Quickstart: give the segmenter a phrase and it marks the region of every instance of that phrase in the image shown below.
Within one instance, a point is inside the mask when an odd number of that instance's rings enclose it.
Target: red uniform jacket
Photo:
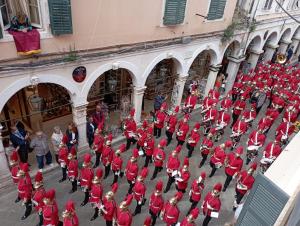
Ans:
[[[190,132],[190,134],[189,138],[187,142],[190,146],[195,147],[198,143],[200,139],[200,134],[197,132],[193,130]]]
[[[223,111],[224,112],[219,112],[217,122],[217,124],[221,125],[224,124],[225,126],[228,125],[229,121],[230,123],[230,118],[231,118],[229,114]]]
[[[133,188],[134,198],[134,199],[138,201],[138,202],[143,200],[143,197],[145,197],[146,189],[146,187],[144,183],[139,181],[137,181],[134,186]]]
[[[119,208],[117,211],[117,217],[116,221],[118,226],[131,226],[132,222],[132,215],[129,210],[125,211],[121,211]]]
[[[254,120],[256,117],[256,113],[257,112],[253,111],[247,110],[249,111],[245,111],[242,115],[243,119],[244,117],[245,122],[249,122]]]
[[[161,195],[157,196],[153,193],[152,193],[150,197],[149,204],[149,208],[153,213],[157,215],[163,208],[164,202],[164,201]]]
[[[273,96],[272,104],[274,108],[276,105],[280,108],[283,108],[285,106],[285,102],[283,98],[275,96],[274,98]]]
[[[283,136],[287,136],[288,137],[294,132],[295,128],[295,126],[293,125],[288,125],[288,122],[282,122],[276,130],[276,137],[275,139],[280,142]]]
[[[236,133],[242,133],[242,134],[246,132],[247,128],[247,123],[243,122],[245,121],[237,120],[235,124],[233,126],[232,131]]]
[[[194,223],[189,223],[188,221],[188,217],[185,217],[181,223],[180,222],[180,226],[196,226],[196,223],[192,222]]]
[[[254,177],[253,176],[248,174],[246,170],[245,170],[241,172],[240,177],[237,184],[236,189],[239,193],[244,194],[246,194],[248,190],[250,190],[252,187],[255,181]],[[241,189],[240,185],[239,184],[243,185],[247,189]]]
[[[188,123],[184,123],[182,120],[181,122],[179,122],[178,130],[176,134],[177,135],[177,139],[181,141],[185,141],[185,139],[189,130],[189,126]]]
[[[121,171],[122,169],[123,161],[121,157],[122,156],[118,156],[114,153],[113,152],[113,156],[111,164],[111,168],[114,172]]]
[[[176,182],[178,189],[183,190],[185,190],[187,188],[189,179],[190,177],[190,172],[188,171],[183,171],[181,168],[180,172],[180,176],[181,180],[180,181],[176,181]]]
[[[190,95],[186,98],[185,102],[185,106],[190,108],[194,109],[195,106],[197,102],[198,97],[194,95]]]
[[[227,155],[228,163],[226,167],[225,168],[225,173],[228,175],[232,176],[236,173],[238,173],[241,169],[243,165],[243,160],[239,157],[237,158],[233,152],[232,152]]]
[[[249,137],[248,146],[254,145],[257,146],[262,146],[264,143],[266,138],[264,134],[259,133],[255,130],[253,131],[252,132]]]
[[[266,130],[266,129],[270,128],[273,122],[270,118],[265,117],[261,119],[260,120],[258,124],[258,128],[262,130]]]
[[[31,200],[32,190],[32,184],[31,179],[28,173],[24,176],[25,177],[20,178],[18,184],[18,198],[19,196],[22,200],[26,199],[27,200]]]
[[[58,154],[58,160],[61,166],[61,167],[66,168],[68,164],[69,160],[68,159],[68,151],[67,147],[63,147],[59,149]]]
[[[283,121],[286,122],[290,122],[294,123],[297,119],[298,115],[296,112],[285,111],[283,118]]]
[[[92,184],[92,180],[94,176],[94,173],[92,169],[90,168],[81,168],[80,175],[80,183],[81,187],[85,187],[89,189],[90,189]]]
[[[136,122],[135,123],[134,119],[127,119],[125,122],[125,129],[124,133],[127,139],[132,138],[134,134],[135,134],[137,129]]]
[[[166,114],[163,112],[159,110],[158,112],[157,110],[155,117],[156,117],[155,124],[154,122],[155,127],[163,129],[162,128],[164,127],[164,123],[166,118]]]
[[[224,163],[226,156],[226,154],[224,150],[218,146],[214,149],[214,152],[212,156],[211,157],[210,162],[214,164],[222,166]]]
[[[163,167],[163,165],[165,158],[166,158],[165,153],[162,149],[156,148],[155,147],[153,155],[154,163],[155,167]]]
[[[19,180],[19,177],[18,179],[17,174],[19,170],[19,166],[17,164],[15,167],[14,165],[11,169],[11,176],[14,183],[17,184]]]
[[[76,213],[70,217],[67,217],[63,219],[63,226],[77,226],[79,225],[79,221],[77,216]]]
[[[131,181],[135,181],[136,178],[138,174],[138,170],[139,170],[137,162],[131,162],[130,159],[127,163],[125,171],[125,173],[127,180]]]
[[[205,137],[204,138],[201,145],[202,148],[201,151],[202,154],[207,155],[209,154],[210,150],[213,146],[213,141]]]
[[[279,113],[276,109],[272,108],[268,108],[266,112],[266,116],[270,116],[272,119],[273,120],[272,123],[276,120],[279,115]]]
[[[233,106],[233,113],[237,115],[240,115],[243,110],[245,109],[246,105],[245,101],[241,100],[237,100],[237,102],[236,100]],[[240,108],[242,110],[239,110]],[[237,109],[238,107],[239,109]]]
[[[104,139],[101,135],[97,134],[96,133],[94,137],[94,141],[95,151],[98,152],[100,155],[102,152],[104,143]]]
[[[232,105],[232,100],[228,98],[224,98],[221,102],[220,104],[222,109],[229,109]]]
[[[147,132],[142,128],[138,128],[140,129],[137,129],[137,133],[138,137],[137,143],[139,146],[143,146],[145,140],[147,136]]]
[[[74,159],[73,159],[69,162],[68,167],[68,177],[73,179],[77,179],[78,177],[78,161]]]
[[[204,188],[204,184],[202,182],[200,183],[199,184],[197,179],[195,179],[192,184],[191,187],[190,196],[191,200],[196,201],[194,202],[199,202],[201,198],[201,194]]]
[[[264,151],[263,155],[265,158],[276,159],[280,154],[282,150],[280,146],[280,145],[273,143],[275,142],[272,142],[268,143]]]
[[[213,122],[217,119],[217,117],[218,111],[215,109],[212,108],[206,112],[203,120],[207,120]]]
[[[211,96],[211,98],[218,100],[220,95],[218,91],[211,89],[209,92],[209,93]]]
[[[172,173],[172,171],[178,170],[180,166],[180,161],[178,157],[175,157],[175,158],[170,154],[168,158],[166,166],[167,168],[167,172],[170,177]]]
[[[164,210],[163,221],[168,225],[166,226],[171,226],[173,224],[177,223],[178,221],[179,216],[180,212],[176,204],[175,206],[174,206],[167,202],[164,207],[163,212]]]
[[[101,161],[105,167],[106,166],[108,165],[112,162],[113,156],[113,151],[111,147],[106,145],[104,145],[101,157]]]
[[[106,213],[103,213],[103,216],[106,221],[112,221],[115,215],[116,211],[116,204],[114,200],[107,200],[107,199],[105,196],[102,201],[103,207],[104,205],[104,211],[105,209]]]
[[[167,122],[166,128],[167,130],[168,131],[172,133],[174,133],[176,128],[177,120],[177,119],[176,115],[172,115],[168,117]]]
[[[205,97],[203,101],[203,111],[210,109],[216,102],[215,100],[207,97]]]
[[[90,194],[89,202],[92,203],[99,204],[101,202],[103,193],[103,188],[101,184],[92,184]]]
[[[203,206],[203,213],[206,217],[206,215],[211,216],[211,212],[219,212],[221,207],[221,202],[219,198],[220,197],[214,197],[212,194],[212,192],[209,192],[205,197],[203,203],[202,208]]]
[[[57,226],[59,222],[58,209],[56,201],[53,201],[55,202],[51,205],[45,205],[43,208],[43,226],[52,225],[53,225]]]
[[[143,148],[145,152],[146,155],[148,156],[152,156],[154,151],[155,143],[155,141],[153,137],[152,138],[148,139],[150,138],[145,139],[143,146]]]
[[[32,199],[31,199],[33,204],[36,211],[38,212],[42,211],[42,209],[44,205],[43,198],[44,198],[46,193],[44,188],[41,188],[39,189],[35,191],[34,191]]]

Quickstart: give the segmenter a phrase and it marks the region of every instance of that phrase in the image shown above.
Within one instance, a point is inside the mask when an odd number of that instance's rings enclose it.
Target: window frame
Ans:
[[[183,21],[182,23],[174,24],[164,24],[164,20],[166,7],[167,0],[163,0],[162,3],[163,4],[162,7],[162,15],[161,20],[160,27],[165,27],[180,26],[185,24],[186,22],[186,18],[188,6],[189,0],[186,0],[186,3],[184,11],[184,16]]]
[[[42,20],[42,16],[40,4],[40,1],[38,0],[33,0],[37,2],[36,3],[37,5],[33,7],[37,7],[37,12],[39,16],[39,24],[33,23],[32,24],[31,16],[29,19],[31,23],[31,25],[37,28],[41,28],[43,27]],[[28,6],[29,12],[30,14],[30,8],[32,4],[30,4],[30,0],[29,0],[25,2],[28,2]]]
[[[205,20],[205,22],[213,22],[224,21],[225,11],[227,3],[228,5],[228,0],[226,0],[226,2],[224,6],[224,9],[222,17],[217,19],[208,19],[208,17],[210,9],[211,4],[213,0],[210,0],[208,5],[206,14],[207,16]]]
[[[1,30],[6,30],[10,27],[10,23],[7,24],[9,25],[4,26],[3,18],[2,16],[2,12],[1,8],[4,7],[6,8],[6,12],[8,17],[8,21],[10,19],[9,16],[8,9],[8,5],[7,0],[4,0],[4,4],[1,6],[0,7],[0,15],[1,19],[0,22],[1,28],[4,28]]]
[[[271,10],[273,2],[273,0],[267,0],[264,2],[263,9],[263,10],[268,11],[266,10]]]

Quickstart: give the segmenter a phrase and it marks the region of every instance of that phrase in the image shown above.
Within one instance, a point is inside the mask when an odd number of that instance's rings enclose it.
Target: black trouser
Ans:
[[[98,167],[100,163],[100,158],[101,154],[98,152],[94,153],[96,154],[96,158],[94,168]]]
[[[113,184],[118,182],[118,180],[119,176],[115,174],[117,173],[117,171],[113,171],[114,176],[113,181],[112,185]]]
[[[75,180],[71,182],[72,184],[72,190],[73,192],[77,191],[77,179],[73,179]]]
[[[199,165],[200,168],[203,166],[207,159],[208,155],[208,154],[201,153],[202,157],[202,159]]]
[[[261,106],[256,108],[256,114],[258,115],[263,105]]]
[[[96,219],[98,217],[99,213],[99,209],[100,208],[96,207],[94,209],[94,214],[92,218],[92,219]]]
[[[106,226],[113,226],[113,222],[111,221],[106,221]]]
[[[239,114],[234,114],[233,112],[232,117],[233,120],[231,126],[232,128],[233,126],[239,117]]]
[[[204,219],[202,226],[208,226],[209,221],[210,223],[211,217],[207,215],[206,216]]]
[[[148,167],[149,162],[150,162],[152,158],[151,154],[150,156],[148,155],[146,155],[144,166],[144,167]]]
[[[159,213],[157,214],[155,214],[150,210],[149,209],[149,213],[151,216],[152,221],[151,226],[154,226],[156,222],[158,215],[159,217]]]
[[[192,210],[197,206],[198,202],[199,201],[195,201],[190,198],[191,206],[187,214],[188,216],[190,214],[191,210]]]
[[[43,216],[42,212],[39,212],[38,214],[39,218],[39,222],[38,225],[41,226],[43,225]]]
[[[141,146],[137,143],[136,146],[137,149],[139,150]]]
[[[164,191],[165,193],[169,191],[171,187],[171,185],[175,182],[175,178],[171,176],[170,177],[169,175],[168,180],[166,187]]]
[[[129,188],[127,193],[130,194],[132,193],[132,188],[133,190],[134,185],[133,181],[127,180],[129,184]]]
[[[104,179],[108,177],[110,171],[111,165],[112,164],[107,164],[109,165],[105,166],[105,172]]]
[[[23,163],[27,163],[28,159],[28,151],[29,150],[25,149],[20,148],[18,151],[19,157],[20,157],[20,161]]]
[[[24,216],[27,217],[31,214],[32,208],[32,204],[31,200],[28,200],[25,204],[25,211]]]
[[[240,204],[240,203],[244,196],[244,194],[240,193],[236,188],[236,203],[239,204]]]
[[[156,177],[159,171],[160,172],[162,169],[162,167],[159,167],[155,166],[153,174],[151,179],[157,178]]]
[[[236,94],[232,94],[232,102],[235,102],[237,99],[238,95]]]
[[[55,154],[55,159],[58,164],[60,164],[59,161],[58,154]]]
[[[211,161],[210,163],[210,167],[211,165],[212,170],[209,176],[210,177],[212,177],[215,173],[217,169],[215,165],[215,163],[214,165]]]
[[[172,139],[173,133],[169,131],[166,131],[167,141],[167,145],[165,146],[167,146],[171,143]]]
[[[62,180],[66,180],[67,176],[67,168],[65,167],[60,168],[62,169]]]
[[[138,200],[137,203],[134,213],[134,215],[141,213],[141,208],[143,204],[143,200],[141,204],[139,204]]]
[[[84,205],[88,203],[89,197],[89,191],[84,192],[85,196],[84,197],[84,201],[82,202]]]
[[[126,150],[128,150],[130,147],[132,142],[134,145],[136,142],[136,141],[132,136],[131,138],[127,138]]]
[[[188,150],[188,154],[187,157],[190,158],[191,157],[195,147],[190,145],[188,142],[186,146]]]
[[[154,126],[154,136],[158,137],[157,138],[161,137],[161,130],[163,129],[159,128],[156,128],[158,127]]]
[[[223,190],[225,191],[229,185],[232,179],[232,176],[231,176],[226,173],[225,172],[226,176],[227,176],[225,181]]]
[[[177,146],[181,145],[182,146],[183,145],[185,141],[182,141],[177,138],[176,138],[178,142],[177,145]]]

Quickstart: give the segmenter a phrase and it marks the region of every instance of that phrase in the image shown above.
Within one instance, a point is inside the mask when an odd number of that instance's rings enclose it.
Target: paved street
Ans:
[[[90,205],[86,205],[85,207],[80,207],[80,204],[83,199],[83,193],[79,190],[75,193],[71,195],[68,193],[71,188],[71,184],[67,181],[60,184],[58,181],[61,176],[61,172],[59,168],[44,177],[46,189],[55,188],[57,192],[56,195],[60,213],[62,212],[65,202],[71,198],[75,201],[77,213],[80,220],[80,225],[106,225],[101,216],[92,223],[89,219],[93,216],[93,211]],[[12,189],[1,195],[0,217],[1,221],[1,225],[15,225],[30,226],[35,225],[38,221],[37,215],[33,210],[32,215],[22,222],[20,219],[23,214],[24,210],[20,203],[16,204],[14,202],[17,193],[16,189]],[[234,189],[235,183],[232,181],[226,192],[221,194],[222,207],[219,219],[213,219],[210,223],[211,226],[215,226],[224,225],[224,223],[230,221],[233,215],[232,207],[234,199]],[[211,169],[207,161],[203,168],[199,169],[198,164],[201,159],[198,144],[190,161],[190,167],[191,177],[189,183],[189,188],[193,179],[199,176],[204,169],[208,175]],[[216,173],[214,177],[205,179],[205,189],[202,196],[201,203],[206,193],[210,191],[215,183],[220,182],[223,184],[225,180],[224,168],[220,168]],[[160,172],[155,182],[149,180],[153,172],[153,168],[151,164],[148,177],[145,182],[147,185],[147,199],[153,190],[157,180],[161,179],[164,181],[164,188],[167,181],[167,175],[165,171]],[[119,181],[119,189],[116,195],[116,201],[119,203],[126,193],[129,185],[124,177]],[[145,206],[142,207],[142,213],[134,217],[133,222],[133,226],[141,226],[148,213],[148,199]],[[182,220],[189,208],[190,204],[187,191],[184,195],[183,199],[179,202],[179,207],[181,211],[180,220]],[[265,145],[274,138],[275,129],[281,120],[280,116],[270,130]],[[105,192],[109,190],[112,182],[112,173],[103,183]],[[167,194],[163,194],[165,200],[167,200],[176,193],[175,186],[173,183],[171,190]],[[253,128],[256,128],[257,122],[264,114],[266,103],[264,107],[253,124]],[[174,148],[177,143],[175,139],[166,149],[168,155]],[[190,125],[193,126],[195,121],[200,119],[198,112],[194,112]],[[231,132],[229,125],[222,140],[218,143],[220,143],[228,139]],[[246,148],[245,144],[250,131],[248,131],[246,135],[243,136],[240,143]],[[131,151],[124,154],[124,166],[126,163],[131,154]],[[197,225],[201,225],[203,220],[202,211],[197,220]],[[185,145],[180,154],[182,160],[187,152]],[[133,211],[137,202],[133,201],[130,208]],[[166,225],[160,220],[158,220],[156,225]],[[144,159],[140,157],[139,161],[142,166]],[[202,142],[203,136],[201,136],[200,144]],[[244,157],[247,150],[244,149]],[[114,146],[115,148],[118,144]],[[198,207],[200,207],[200,202]]]

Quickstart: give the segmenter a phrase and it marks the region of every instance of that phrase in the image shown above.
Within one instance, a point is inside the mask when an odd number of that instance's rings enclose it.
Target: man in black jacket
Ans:
[[[89,145],[90,149],[91,148],[94,140],[94,133],[97,128],[97,126],[95,122],[94,124],[93,118],[91,115],[88,119],[88,121],[86,127],[87,138]]]
[[[29,134],[23,129],[21,127],[17,128],[16,126],[12,126],[11,129],[10,139],[14,147],[18,152],[20,159],[20,160],[22,163],[26,163],[28,161],[28,157],[29,141],[28,143],[29,138]]]

